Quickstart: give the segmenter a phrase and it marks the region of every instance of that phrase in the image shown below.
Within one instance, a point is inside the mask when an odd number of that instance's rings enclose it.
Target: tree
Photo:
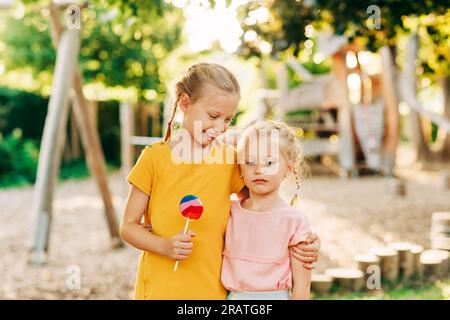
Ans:
[[[108,86],[135,87],[138,93],[138,98],[143,98],[149,89],[159,93],[165,93],[165,86],[160,81],[160,72],[164,72],[164,61],[167,55],[179,44],[181,31],[180,18],[182,13],[163,1],[152,1],[118,2],[117,1],[91,1],[88,8],[82,10],[82,42],[79,61],[86,83],[100,82]],[[50,45],[51,41],[49,30],[49,25],[45,10],[34,10],[43,1],[26,1],[26,12],[23,18],[8,17],[6,28],[1,39],[6,45],[6,66],[8,70],[30,68],[35,76],[52,73],[55,60],[55,49]]]

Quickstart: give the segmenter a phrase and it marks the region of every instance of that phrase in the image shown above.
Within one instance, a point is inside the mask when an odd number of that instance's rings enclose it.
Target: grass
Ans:
[[[384,289],[362,292],[352,292],[346,293],[340,292],[336,292],[326,295],[313,295],[313,299],[322,300],[450,300],[450,280],[446,279],[422,285],[399,286],[383,290]]]

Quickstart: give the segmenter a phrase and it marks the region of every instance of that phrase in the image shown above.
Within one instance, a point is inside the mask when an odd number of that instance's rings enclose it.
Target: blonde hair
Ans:
[[[219,89],[231,93],[237,93],[240,97],[240,86],[234,75],[227,69],[219,64],[202,62],[191,66],[181,80],[176,83],[175,88],[175,94],[176,98],[172,108],[164,140],[166,141],[170,138],[172,123],[176,113],[179,100],[183,93],[187,94],[192,102],[194,102],[200,97],[203,92],[202,91],[205,85],[210,84],[214,85]]]
[[[289,204],[294,205],[298,199],[301,185],[300,180],[305,176],[308,171],[308,168],[303,156],[300,144],[293,129],[284,123],[275,121],[264,121],[251,126],[245,130],[240,140],[238,147],[238,150],[241,154],[244,149],[250,135],[256,133],[257,137],[263,132],[270,134],[274,130],[278,130],[280,142],[284,143],[287,159],[292,167],[292,175],[295,181],[296,187],[296,193]]]

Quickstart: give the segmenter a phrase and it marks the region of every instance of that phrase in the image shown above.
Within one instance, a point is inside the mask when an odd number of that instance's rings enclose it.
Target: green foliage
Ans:
[[[165,87],[160,81],[160,69],[164,69],[164,59],[178,44],[181,32],[181,27],[179,23],[181,12],[173,9],[162,0],[154,1],[141,1],[133,2],[91,1],[89,7],[82,10],[82,40],[80,54],[80,64],[86,83],[100,82],[110,86],[135,87],[138,91],[138,98],[142,98],[145,90],[152,89],[161,93],[165,93]],[[50,35],[48,18],[40,12],[29,10],[22,19],[17,19],[11,16],[7,18],[6,27],[0,40],[6,44],[5,64],[8,70],[27,68],[31,69],[36,78],[43,73],[52,73],[56,58]]]
[[[250,30],[256,31],[260,39],[273,44],[272,55],[277,59],[284,54],[297,56],[304,48],[304,42],[308,39],[305,34],[305,26],[312,25],[317,30],[333,30],[336,34],[345,35],[351,40],[358,38],[370,50],[374,52],[384,45],[392,45],[396,44],[400,36],[413,32],[418,32],[421,47],[419,55],[423,72],[429,75],[433,74],[438,77],[449,73],[450,47],[450,30],[448,22],[450,18],[450,10],[448,6],[448,1],[442,0],[433,1],[429,0],[421,1],[397,0],[305,0],[301,1],[279,0],[277,1],[251,1],[245,8],[241,9],[241,15],[245,31]],[[267,22],[247,26],[244,22],[249,13],[261,7],[267,7],[272,15]],[[239,52],[245,56],[261,56],[259,49],[253,42],[245,42]],[[372,5],[380,7],[380,29],[374,28],[374,19],[369,19],[374,12],[367,9]]]
[[[1,156],[0,167],[0,186],[15,185],[22,185],[34,182],[36,175],[37,166],[39,155],[38,147],[36,143],[31,140],[26,140],[22,139],[22,131],[16,128],[13,132],[4,138],[0,138],[0,152]]]
[[[100,102],[99,105],[97,124],[101,142],[102,147],[105,157],[106,161],[116,166],[120,165],[120,134],[119,111],[119,101],[107,101],[105,102]]]
[[[47,110],[48,100],[35,93],[27,92],[0,87],[0,187],[17,185],[18,186],[35,182],[39,150]],[[120,140],[119,101],[103,101],[98,104],[98,125],[101,144],[107,163],[112,169],[120,166]],[[84,177],[89,174],[83,157],[70,162],[62,162],[61,179]],[[67,130],[67,141],[70,141],[71,130]]]
[[[37,143],[40,139],[42,135],[47,109],[48,99],[44,98],[37,94],[3,87],[0,87],[0,133],[4,135],[10,134],[15,128],[20,128],[24,139],[32,139]]]
[[[39,156],[38,144],[32,140],[27,139],[23,139],[22,133],[20,129],[16,129],[4,138],[0,135],[0,188],[7,187],[13,187],[29,185],[35,183]],[[59,174],[59,180],[86,178],[90,175],[84,157],[70,162],[62,162]],[[107,171],[111,172],[119,167],[118,161],[107,163]]]

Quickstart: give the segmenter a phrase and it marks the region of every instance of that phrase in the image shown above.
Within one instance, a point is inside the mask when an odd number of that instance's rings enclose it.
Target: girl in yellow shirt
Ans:
[[[227,69],[217,64],[200,63],[190,67],[184,77],[176,86],[176,99],[164,141],[147,146],[142,152],[136,164],[127,178],[131,186],[120,228],[121,237],[131,245],[143,251],[139,261],[135,290],[135,299],[225,299],[227,293],[220,280],[224,239],[230,208],[230,195],[239,192],[244,187],[235,158],[235,153],[233,148],[217,141],[216,138],[227,130],[233,117],[240,98],[240,89],[237,80]],[[180,199],[189,194],[197,196],[203,202],[203,213],[199,220],[190,222],[190,229],[186,235],[182,233],[185,221],[179,210]],[[317,236],[313,235],[310,240],[315,243],[307,247],[299,247],[292,253],[309,266],[316,261],[319,245]],[[172,121],[178,108],[183,112],[184,117],[181,129],[171,136]],[[150,233],[141,224],[143,216],[145,224],[150,224],[152,228]],[[174,269],[175,261],[181,261],[176,272]]]

